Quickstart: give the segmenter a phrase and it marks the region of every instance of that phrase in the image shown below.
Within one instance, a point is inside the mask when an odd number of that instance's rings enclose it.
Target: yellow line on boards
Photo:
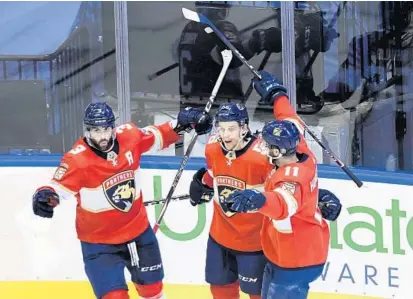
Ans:
[[[0,299],[94,299],[95,297],[89,283],[85,281],[0,281]],[[208,285],[193,285],[171,284],[165,284],[165,292],[168,299],[212,299]],[[383,298],[348,295],[323,293],[311,293],[308,299],[385,299]],[[132,284],[129,284],[129,294],[132,299],[138,299],[138,295]],[[249,297],[242,293],[241,299],[248,299]]]

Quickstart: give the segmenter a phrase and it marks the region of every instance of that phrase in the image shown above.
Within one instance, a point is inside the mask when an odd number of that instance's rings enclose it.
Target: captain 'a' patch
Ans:
[[[109,203],[116,209],[123,212],[128,212],[131,208],[136,197],[134,174],[133,170],[128,170],[114,175],[103,182],[103,187],[105,195]]]
[[[215,199],[219,204],[223,212],[227,217],[231,217],[237,214],[229,210],[227,205],[225,202],[226,198],[232,193],[236,190],[245,190],[247,184],[243,181],[229,176],[216,176],[215,178],[218,191],[218,196],[213,198],[215,198]]]

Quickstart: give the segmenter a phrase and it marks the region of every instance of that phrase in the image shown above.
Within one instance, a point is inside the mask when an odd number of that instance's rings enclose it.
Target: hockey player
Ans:
[[[211,137],[205,150],[207,169],[203,168],[196,172],[190,186],[191,205],[196,205],[209,201],[214,192],[214,210],[207,247],[206,280],[210,285],[210,289],[214,299],[239,299],[239,288],[251,298],[260,298],[263,274],[266,261],[261,246],[260,234],[263,218],[262,214],[236,214],[228,208],[225,200],[234,190],[243,190],[247,188],[262,188],[268,174],[273,168],[266,155],[263,155],[262,142],[251,134],[248,125],[249,118],[245,106],[241,104],[231,103],[221,104],[214,120],[219,134]],[[341,206],[339,201],[329,190],[323,190],[322,197],[324,216],[330,220],[336,220]],[[280,94],[286,94],[281,89]]]
[[[291,106],[287,97],[281,90],[285,90],[276,79],[266,72],[261,72],[262,80],[254,80],[254,86],[261,97],[261,104],[268,103],[273,105],[276,120],[270,122],[265,125],[262,132],[263,142],[263,153],[267,154],[274,167],[265,183],[265,192],[252,188],[234,192],[225,199],[230,211],[241,213],[257,213],[265,216],[261,233],[261,241],[263,250],[268,262],[265,268],[262,291],[262,299],[306,299],[309,289],[309,284],[321,275],[328,253],[330,232],[327,223],[323,218],[318,206],[318,187],[317,166],[315,157],[308,147],[303,137],[303,125]]]
[[[33,210],[36,215],[48,218],[52,217],[56,206],[62,198],[76,197],[77,203],[76,229],[81,245],[85,270],[97,298],[110,299],[129,299],[124,273],[125,265],[129,271],[140,297],[156,299],[163,298],[162,285],[164,274],[161,256],[157,240],[148,220],[142,197],[143,180],[139,177],[141,155],[147,151],[164,149],[178,140],[179,133],[194,127],[197,133],[201,135],[210,131],[212,127],[210,116],[197,109],[188,108],[180,112],[175,127],[170,123],[138,129],[133,123],[126,123],[115,128],[115,117],[111,108],[105,103],[92,103],[86,108],[84,120],[85,135],[76,142],[71,150],[64,155],[50,183],[37,189],[33,196]]]
[[[247,110],[244,105],[235,103],[221,104],[216,114],[215,121],[218,134],[211,137],[205,149],[207,169],[202,168],[196,172],[190,186],[190,194],[192,206],[205,202],[214,192],[214,210],[207,247],[205,278],[210,285],[210,289],[214,299],[239,299],[239,288],[253,299],[260,298],[262,279],[265,263],[265,258],[262,251],[259,232],[262,225],[263,216],[259,214],[239,214],[229,211],[224,201],[227,196],[235,190],[243,190],[247,188],[262,188],[267,174],[272,168],[265,157],[260,153],[258,140],[251,133],[248,127],[249,120]]]

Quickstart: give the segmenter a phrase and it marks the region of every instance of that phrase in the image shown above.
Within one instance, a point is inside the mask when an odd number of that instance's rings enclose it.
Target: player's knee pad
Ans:
[[[239,287],[239,283],[238,281],[234,282],[235,283],[224,285],[215,285],[211,284],[210,287],[211,293],[214,299],[239,299],[240,297]]]
[[[129,299],[128,291],[123,289],[121,290],[115,290],[108,293],[103,296],[102,299]]]
[[[141,298],[150,299],[164,299],[163,290],[163,285],[162,281],[157,282],[152,284],[142,285],[135,283],[134,284],[138,293]]]
[[[252,299],[261,299],[261,295],[251,295],[250,293],[249,298]]]

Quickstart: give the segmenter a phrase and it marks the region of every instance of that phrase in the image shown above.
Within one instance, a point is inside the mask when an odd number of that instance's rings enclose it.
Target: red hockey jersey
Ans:
[[[228,248],[240,251],[252,252],[262,250],[260,236],[260,231],[262,226],[263,216],[258,213],[244,214],[237,214],[228,210],[223,202],[233,191],[254,188],[263,190],[265,179],[273,167],[268,161],[267,155],[263,155],[260,147],[261,143],[261,139],[254,139],[242,150],[237,153],[237,158],[229,162],[226,158],[220,143],[213,137],[211,142],[206,147],[206,160],[208,171],[204,176],[204,182],[207,182],[214,187],[214,210],[210,230],[210,236],[220,244]]]
[[[157,126],[151,126],[139,129],[132,123],[127,123],[116,128],[116,138],[119,150],[117,154],[113,152],[108,153],[106,159],[95,153],[82,137],[77,141],[72,149],[64,155],[49,185],[63,198],[67,198],[73,195],[77,198],[76,228],[79,239],[86,242],[94,243],[117,244],[126,242],[140,235],[149,225],[146,210],[143,204],[142,193],[142,185],[140,177],[140,162],[142,154],[150,150],[160,150],[177,141],[179,137],[169,123]]]

